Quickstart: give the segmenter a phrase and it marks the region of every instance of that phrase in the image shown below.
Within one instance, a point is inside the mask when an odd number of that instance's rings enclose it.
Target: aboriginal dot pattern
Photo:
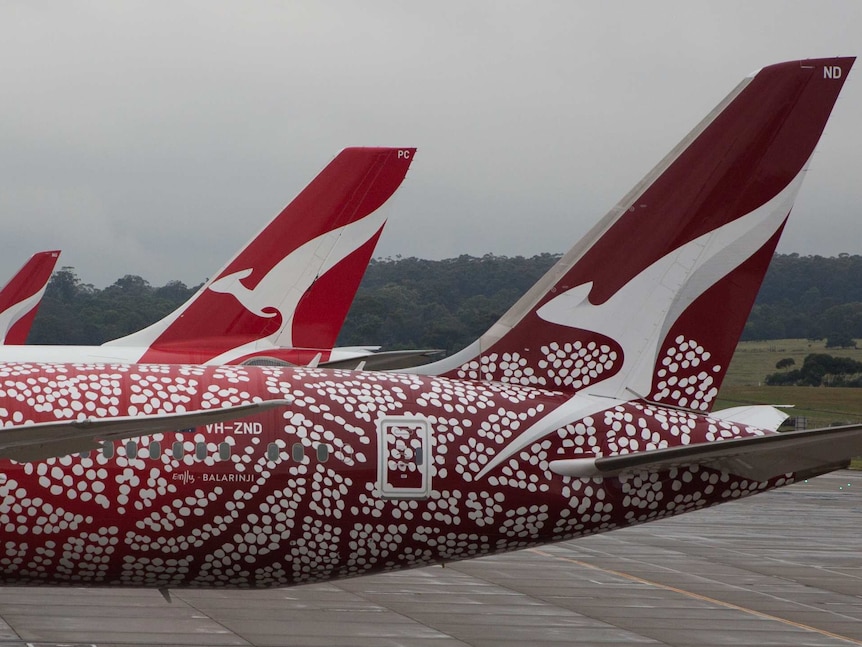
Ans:
[[[585,338],[565,342],[555,341],[536,343],[533,350],[527,349],[493,352],[488,352],[466,362],[453,372],[453,377],[461,379],[495,381],[524,386],[543,387],[571,392],[575,392],[608,378],[620,369],[622,358],[622,351],[614,341],[608,338],[582,331]]]
[[[678,334],[667,347],[657,363],[653,391],[649,398],[654,401],[705,412],[710,409],[717,395],[723,369],[721,365],[711,360],[711,353],[694,340]]]
[[[0,472],[0,581],[6,584],[83,584],[174,587],[260,587],[283,586],[431,564],[518,549],[656,519],[751,494],[789,481],[789,476],[757,483],[696,467],[672,469],[661,474],[638,473],[606,480],[560,478],[549,470],[550,461],[769,433],[683,411],[668,411],[652,405],[628,403],[552,429],[479,479],[482,469],[522,433],[566,401],[566,395],[511,382],[493,383],[454,381],[445,378],[287,368],[13,364],[0,367],[0,418],[5,425],[116,415],[189,411],[290,396],[293,404],[260,416],[265,431],[259,435],[203,427],[190,431],[171,431],[137,440],[142,448],[155,441],[165,448],[156,460],[140,450],[136,459],[119,450],[109,460],[100,451],[24,464],[4,460]],[[432,435],[426,453],[432,486],[428,498],[382,498],[378,492],[377,421],[388,416],[426,420]],[[327,461],[318,461],[313,450],[294,462],[289,449],[297,442],[310,449],[323,442],[332,449]],[[585,347],[593,370],[614,351]],[[230,460],[219,460],[217,447],[222,441],[233,445]],[[197,461],[192,454],[196,443],[207,445],[207,459]],[[187,451],[179,460],[168,450],[175,441],[183,443]],[[547,349],[548,355],[575,353],[574,345]],[[266,449],[273,442],[281,452],[277,462]],[[516,358],[501,359],[511,371]],[[573,363],[565,377],[576,375]]]

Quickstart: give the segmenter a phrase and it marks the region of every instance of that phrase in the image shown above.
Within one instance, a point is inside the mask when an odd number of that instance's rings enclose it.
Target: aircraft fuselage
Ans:
[[[82,584],[163,587],[260,587],[285,586],[458,560],[596,533],[707,506],[790,482],[790,475],[767,482],[752,482],[696,467],[602,479],[580,479],[555,475],[547,466],[552,460],[632,451],[766,433],[698,415],[635,402],[618,402],[594,414],[553,425],[537,440],[520,449],[519,438],[572,398],[571,394],[510,384],[473,382],[421,376],[285,368],[94,365],[60,367],[35,364],[6,365],[0,375],[0,414],[4,423],[155,413],[218,407],[261,399],[293,398],[293,404],[256,417],[106,445],[89,453],[29,463],[0,462],[0,581],[4,584]],[[512,455],[482,475],[483,469],[502,453]]]

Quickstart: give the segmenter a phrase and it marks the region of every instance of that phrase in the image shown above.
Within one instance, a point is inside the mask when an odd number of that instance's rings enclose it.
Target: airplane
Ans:
[[[127,586],[169,590],[186,587],[252,588],[281,587],[463,560],[605,532],[730,501],[841,467],[862,448],[862,425],[781,433],[710,413],[721,379],[823,129],[855,59],[844,57],[785,62],[763,68],[747,77],[476,344],[457,357],[406,373],[338,370],[310,367],[7,363],[0,365],[0,583],[7,585]]]
[[[432,351],[418,350],[375,352],[378,346],[333,348],[349,308],[385,224],[392,196],[401,184],[415,156],[416,148],[356,147],[342,150],[297,197],[187,302],[161,320],[140,331],[98,346],[68,346],[8,345],[0,349],[0,361],[238,364],[245,363],[350,366],[361,364],[370,369],[393,368],[421,361]]]
[[[25,344],[49,280],[60,254],[59,249],[35,253],[18,271],[0,291],[0,332],[2,332],[2,344]]]

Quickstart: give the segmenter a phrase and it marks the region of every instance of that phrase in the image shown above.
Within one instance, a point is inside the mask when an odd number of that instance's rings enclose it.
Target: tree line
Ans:
[[[862,387],[862,362],[845,357],[834,357],[830,355],[821,353],[813,353],[804,357],[802,368],[785,371],[780,371],[766,376],[765,383],[771,386],[823,386],[846,387]],[[793,359],[779,361],[775,368],[787,368],[792,365]]]
[[[337,343],[341,346],[375,344],[391,349],[416,348],[439,348],[451,353],[469,344],[486,330],[559,259],[559,255],[543,254],[528,258],[487,255],[481,257],[463,256],[438,261],[397,257],[371,261]],[[847,344],[862,337],[862,256],[844,254],[837,257],[806,256],[777,254],[773,260],[743,333],[743,340],[791,338],[827,339]],[[193,295],[200,286],[189,287],[177,280],[156,288],[139,276],[127,275],[102,290],[81,281],[72,267],[64,267],[52,275],[28,341],[34,344],[77,344],[94,345],[134,332],[163,317]]]
[[[50,279],[28,338],[28,344],[96,345],[135,332],[164,317],[192,296],[199,286],[190,288],[180,281],[172,281],[161,287],[153,287],[144,278],[128,274],[102,290],[82,282],[72,267],[64,267],[55,272]]]
[[[803,256],[796,254],[776,254],[773,259],[743,333],[742,340],[758,340],[792,338],[826,339],[829,347],[853,345],[852,340],[862,338],[862,255],[841,254],[837,257]]]

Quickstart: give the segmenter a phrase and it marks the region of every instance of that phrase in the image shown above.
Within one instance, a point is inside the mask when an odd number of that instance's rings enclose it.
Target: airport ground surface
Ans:
[[[0,647],[75,645],[349,645],[389,646],[538,645],[688,645],[702,647],[733,645],[862,645],[862,472],[843,471],[755,497],[673,519],[554,546],[438,567],[299,588],[257,592],[175,591],[170,605],[156,591],[0,588]]]

